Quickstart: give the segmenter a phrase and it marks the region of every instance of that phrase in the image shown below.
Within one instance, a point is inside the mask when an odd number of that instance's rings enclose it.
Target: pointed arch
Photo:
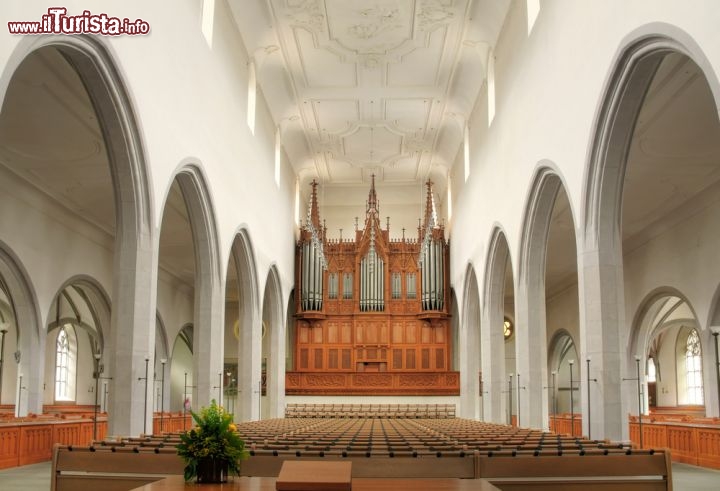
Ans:
[[[59,288],[49,309],[47,327],[48,332],[58,327],[57,299],[59,295],[71,310],[72,316],[60,316],[60,321],[71,321],[75,327],[88,331],[93,336],[97,336],[95,347],[99,353],[104,355],[106,341],[109,337],[111,326],[111,302],[110,297],[104,287],[93,277],[86,275],[75,275],[62,283]],[[86,311],[90,315],[90,319],[82,320],[82,311]]]
[[[623,387],[621,381],[625,373],[633,373],[634,361],[624,355],[626,324],[621,222],[623,192],[628,156],[636,122],[648,90],[658,68],[665,56],[671,53],[680,53],[691,59],[704,74],[716,104],[720,99],[720,85],[711,65],[697,43],[683,30],[665,23],[652,23],[640,27],[629,33],[621,43],[611,66],[599,101],[588,147],[588,160],[585,173],[582,206],[583,222],[579,239],[579,285],[581,333],[584,340],[592,335],[599,357],[593,357],[593,366],[598,366],[599,389],[603,392],[603,404],[599,411],[594,411],[592,432],[613,439],[628,438],[628,429],[624,421],[634,395]]]
[[[45,336],[41,334],[41,317],[36,293],[23,264],[8,245],[0,239],[0,287],[8,301],[7,312],[2,323],[7,331],[3,337],[7,353],[16,353],[21,362],[29,358],[30,362],[25,364],[28,368],[29,386],[34,387],[42,386],[42,344]],[[16,394],[13,402],[16,408],[16,416],[21,416],[17,408],[25,408],[25,412],[42,406],[42,395],[37,391],[17,391],[18,364],[11,364],[4,361],[0,373],[0,388],[12,388],[11,394]],[[22,400],[18,401],[18,392]],[[3,360],[7,360],[6,354]]]
[[[111,313],[111,326],[122,326],[122,333],[111,327],[113,348],[109,354],[111,366],[135,372],[141,369],[147,347],[144,340],[153,323],[154,306],[146,293],[154,289],[153,262],[153,208],[149,169],[146,162],[142,136],[131,96],[108,41],[101,37],[84,35],[70,36],[47,35],[43,36],[26,36],[18,42],[0,77],[0,104],[4,104],[8,88],[16,71],[26,58],[39,49],[55,48],[77,72],[93,105],[105,141],[112,183],[115,218],[114,276],[112,290],[114,308]],[[142,393],[128,380],[113,380],[110,432],[114,434],[139,434],[141,426],[137,418],[143,402]],[[22,368],[25,373],[38,373],[30,382],[32,387],[41,387],[40,366],[31,361]],[[30,390],[26,407],[31,411],[40,412],[42,405],[40,394]],[[44,355],[36,350],[36,358]]]
[[[593,129],[584,182],[583,204],[584,232],[586,239],[598,242],[605,236],[613,237],[620,222],[623,184],[631,135],[645,95],[659,64],[667,54],[673,52],[685,55],[701,68],[717,106],[720,99],[720,84],[711,64],[700,47],[689,34],[677,27],[666,23],[653,23],[639,27],[626,36],[619,48],[605,84]]]
[[[263,363],[265,367],[267,408],[267,415],[271,418],[276,418],[284,415],[285,349],[285,328],[283,310],[283,300],[282,289],[277,267],[274,263],[270,268],[266,279],[263,300],[262,324],[264,332],[262,337],[263,357],[267,357],[267,361]]]
[[[460,354],[461,365],[465,368],[466,375],[461,379],[461,413],[467,418],[479,418],[481,409],[479,404],[480,388],[480,372],[482,352],[481,347],[481,316],[479,287],[473,263],[468,263],[465,274],[465,279],[463,287],[463,294],[462,319],[460,336],[462,348]]]
[[[228,260],[228,276],[233,273],[237,282],[238,322],[238,390],[246,395],[239,400],[239,412],[241,420],[259,419],[259,395],[257,389],[261,381],[261,337],[257,329],[261,327],[258,281],[255,254],[249,231],[245,226],[240,226],[233,237]],[[230,272],[230,263],[234,264],[235,270]]]
[[[12,326],[18,348],[23,347],[29,348],[32,342],[40,342],[40,322],[41,316],[39,310],[36,293],[33,287],[26,270],[18,258],[6,243],[0,240],[0,287],[8,298],[10,311],[13,318]],[[27,326],[28,334],[23,333],[20,326]]]
[[[223,359],[216,354],[222,352],[224,339],[223,318],[224,312],[223,303],[221,266],[217,225],[210,186],[198,159],[188,158],[181,162],[172,179],[168,183],[163,204],[163,217],[173,183],[177,182],[187,210],[193,245],[195,270],[194,285],[195,296],[194,305],[194,324],[197,330],[193,337],[193,371],[195,385],[196,403],[208,404],[213,397],[214,386],[217,390],[217,375],[223,371]]]
[[[156,311],[156,339],[155,346],[157,352],[158,346],[158,339],[160,342],[160,354],[159,358],[165,358],[170,361],[171,355],[167,333],[165,323],[159,311]]]
[[[658,327],[661,327],[665,320],[670,317],[676,309],[684,304],[691,313],[693,322],[700,328],[697,314],[693,306],[685,295],[676,288],[669,286],[662,286],[652,290],[643,299],[633,317],[629,341],[627,345],[627,357],[631,359],[637,355],[644,359],[648,353],[648,347]],[[674,305],[667,305],[666,300],[677,299]]]
[[[481,344],[483,356],[483,373],[485,394],[483,394],[484,412],[487,420],[498,423],[509,423],[506,414],[508,410],[505,397],[501,397],[501,388],[504,387],[506,358],[504,337],[502,328],[505,316],[506,269],[509,265],[512,278],[515,278],[509,245],[506,233],[500,224],[495,224],[490,235],[488,251],[485,260],[485,272],[482,297],[483,307],[483,317],[481,337]]]
[[[565,189],[561,175],[554,163],[545,160],[538,163],[530,185],[524,210],[519,250],[517,288],[515,300],[516,306],[516,354],[518,362],[517,369],[523,376],[526,383],[526,396],[520,400],[520,412],[529,419],[520,422],[520,426],[546,427],[548,418],[547,392],[543,388],[547,382],[546,317],[546,298],[545,290],[546,262],[550,224],[557,196],[561,188]],[[531,404],[531,401],[542,401],[542,404]]]

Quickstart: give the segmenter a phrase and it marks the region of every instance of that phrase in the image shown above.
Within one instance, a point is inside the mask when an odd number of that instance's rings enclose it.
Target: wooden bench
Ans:
[[[56,444],[53,448],[51,483],[51,491],[128,491],[140,486],[156,481],[168,475],[183,474],[184,462],[177,454],[175,448],[161,449],[157,448],[123,447],[98,448],[92,447],[75,447]]]
[[[241,471],[244,476],[273,477],[278,475],[283,463],[287,461],[344,461],[352,463],[352,478],[474,478],[475,470],[475,460],[472,453],[462,457],[456,456],[438,457],[434,455],[404,456],[393,457],[372,455],[368,458],[365,452],[350,453],[346,451],[347,457],[343,457],[337,454],[320,457],[318,452],[313,453],[307,452],[299,457],[293,453],[277,452],[276,456],[269,453],[258,453],[242,463]]]
[[[606,455],[588,454],[578,452],[544,455],[518,453],[514,456],[506,454],[477,454],[476,477],[485,479],[504,491],[599,491],[612,489],[626,491],[672,491],[671,463],[669,453],[660,451],[634,452],[629,453],[625,452],[610,452]]]

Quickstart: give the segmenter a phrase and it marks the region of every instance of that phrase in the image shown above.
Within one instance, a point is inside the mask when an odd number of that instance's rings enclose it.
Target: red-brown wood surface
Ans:
[[[389,229],[380,229],[370,206],[364,229],[355,230],[354,239],[330,240],[320,231],[327,268],[322,271],[322,304],[321,308],[303,309],[303,293],[303,245],[312,241],[312,233],[303,229],[296,250],[296,310],[294,328],[294,368],[286,377],[286,394],[338,394],[459,395],[459,373],[451,371],[452,352],[450,327],[449,248],[442,227],[433,228],[430,235],[442,252],[435,260],[433,271],[437,271],[442,291],[439,304],[431,304],[436,310],[423,309],[423,270],[418,261],[421,249],[421,240],[413,238],[391,239]],[[361,306],[362,275],[361,264],[371,247],[384,264],[381,296],[382,310],[362,311]],[[311,215],[315,228],[319,227],[320,217],[314,204]],[[352,291],[345,291],[344,276],[352,274]],[[331,275],[335,278],[336,286],[331,297],[329,284]],[[398,281],[399,289],[393,289],[393,277]],[[372,226],[373,234],[367,232]]]
[[[720,425],[709,425],[694,423],[652,422],[643,420],[642,428],[643,434],[643,448],[670,449],[672,461],[713,468],[720,469]],[[639,424],[635,416],[630,423],[630,438],[634,445],[639,446]]]

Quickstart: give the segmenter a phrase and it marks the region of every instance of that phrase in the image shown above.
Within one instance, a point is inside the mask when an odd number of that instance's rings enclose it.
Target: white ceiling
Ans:
[[[329,201],[324,205],[346,204],[348,186],[359,186],[366,194],[371,175],[375,173],[379,188],[385,185],[416,187],[431,177],[438,195],[444,192],[447,176],[461,142],[462,128],[483,83],[489,47],[495,43],[509,5],[508,0],[388,0],[369,2],[353,0],[230,0],[235,19],[256,68],[257,77],[276,123],[281,127],[283,145],[297,173],[304,183],[316,177],[324,187],[344,186],[337,202]],[[404,204],[420,204],[423,197],[412,192]]]

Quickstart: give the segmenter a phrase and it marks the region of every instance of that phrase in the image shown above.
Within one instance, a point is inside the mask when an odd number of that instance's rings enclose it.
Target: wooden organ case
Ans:
[[[309,215],[296,246],[296,311],[294,324],[294,369],[286,373],[286,394],[361,395],[459,395],[459,372],[451,370],[451,340],[449,308],[449,245],[444,236],[444,227],[436,224],[431,184],[428,180],[425,217],[416,239],[389,239],[389,217],[385,230],[381,228],[378,203],[373,176],[367,203],[364,229],[356,229],[354,239],[327,239],[325,227],[321,225],[317,199],[317,183],[313,181]]]

